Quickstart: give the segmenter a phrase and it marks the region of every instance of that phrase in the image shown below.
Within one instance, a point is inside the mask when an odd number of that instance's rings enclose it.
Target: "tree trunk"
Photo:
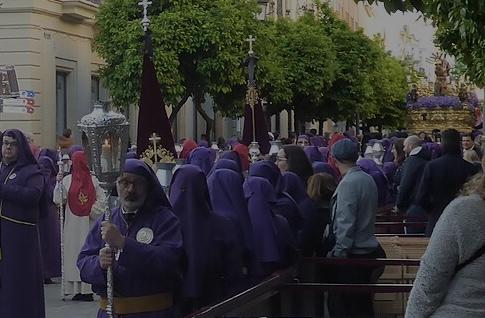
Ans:
[[[321,118],[319,120],[319,135],[322,136],[324,135],[323,131],[324,127],[324,120],[325,119]]]
[[[197,110],[202,117],[203,117],[206,122],[206,134],[208,139],[211,139],[211,135],[212,129],[214,125],[214,119],[210,118],[210,117],[205,111],[202,107],[202,104],[200,99],[196,99],[194,102]]]
[[[172,112],[169,118],[170,123],[173,124],[174,121],[176,120],[177,116],[178,113],[185,103],[190,96],[191,95],[190,92],[185,92],[185,93],[179,102],[173,107]]]

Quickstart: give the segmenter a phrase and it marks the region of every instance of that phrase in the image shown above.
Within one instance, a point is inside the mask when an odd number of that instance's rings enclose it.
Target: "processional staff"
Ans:
[[[63,183],[63,177],[61,180],[57,180],[57,184],[59,188],[60,194],[61,199],[58,205],[58,209],[60,225],[60,234],[61,266],[61,297],[63,301],[65,297],[65,277],[64,254],[64,211],[63,198],[64,194],[63,192],[64,188]],[[64,177],[63,165],[64,167],[63,159],[62,161],[63,157],[60,146],[57,151],[58,159],[57,164],[59,173]]]

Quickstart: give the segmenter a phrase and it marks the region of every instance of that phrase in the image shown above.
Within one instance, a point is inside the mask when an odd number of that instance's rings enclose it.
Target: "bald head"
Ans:
[[[404,142],[404,151],[406,154],[407,155],[414,149],[420,146],[421,146],[423,141],[417,136],[416,135],[412,135],[408,137],[407,137]]]

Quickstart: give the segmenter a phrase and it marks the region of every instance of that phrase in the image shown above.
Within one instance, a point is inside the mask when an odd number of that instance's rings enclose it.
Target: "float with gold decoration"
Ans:
[[[432,85],[428,84],[414,84],[412,89],[407,97],[407,114],[408,130],[413,133],[425,132],[431,135],[435,132],[444,130],[449,128],[453,128],[461,132],[471,132],[477,124],[478,119],[481,118],[480,104],[476,95],[470,91],[471,88],[463,84],[453,84],[449,79],[450,66],[448,62],[444,59],[442,55],[434,55],[435,65],[436,82]]]

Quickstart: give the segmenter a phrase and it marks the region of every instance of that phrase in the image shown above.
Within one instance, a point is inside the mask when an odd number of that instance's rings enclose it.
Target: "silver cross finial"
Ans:
[[[248,53],[251,54],[255,53],[254,52],[253,49],[253,44],[256,40],[256,38],[251,35],[250,34],[249,38],[246,39],[247,42],[249,42],[249,49]]]
[[[145,33],[148,29],[148,27],[150,23],[150,21],[147,15],[147,10],[148,6],[152,4],[152,2],[147,0],[143,0],[137,4],[143,7],[143,16],[142,23]]]

